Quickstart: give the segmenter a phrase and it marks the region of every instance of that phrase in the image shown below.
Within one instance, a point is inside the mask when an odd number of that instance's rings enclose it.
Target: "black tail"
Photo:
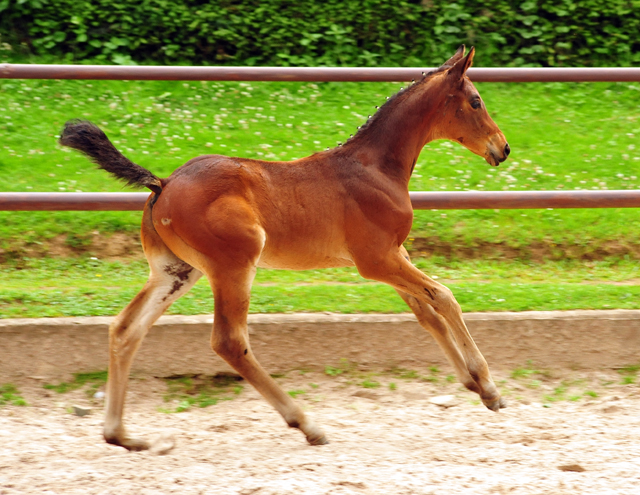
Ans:
[[[161,180],[149,171],[127,159],[121,152],[116,149],[102,130],[91,122],[80,120],[67,121],[62,131],[59,142],[63,145],[76,149],[86,155],[101,168],[123,180],[129,185],[136,186],[145,186],[160,195],[162,189]]]

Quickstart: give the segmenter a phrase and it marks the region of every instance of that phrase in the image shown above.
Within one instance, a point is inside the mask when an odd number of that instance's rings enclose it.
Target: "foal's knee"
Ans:
[[[249,345],[245,338],[241,337],[234,337],[214,331],[211,338],[211,349],[228,362],[238,361],[249,353]]]
[[[461,308],[450,289],[443,285],[437,287],[424,290],[429,292],[428,301],[438,313],[461,312]]]

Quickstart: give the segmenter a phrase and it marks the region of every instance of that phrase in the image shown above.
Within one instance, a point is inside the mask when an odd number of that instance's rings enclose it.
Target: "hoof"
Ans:
[[[495,412],[499,412],[500,408],[507,408],[507,403],[505,399],[501,397],[491,399],[482,399],[484,405],[489,409]]]
[[[131,443],[122,446],[126,448],[130,451],[135,451],[133,452],[148,450],[149,446],[148,442],[141,440],[136,439],[131,441]]]
[[[105,437],[106,442],[113,445],[120,446],[130,451],[141,451],[147,450],[151,447],[148,442],[144,440],[126,437],[122,439],[118,438],[109,437]]]
[[[311,438],[312,437],[307,437],[307,441],[308,441],[310,445],[315,445],[313,446],[320,445],[324,445],[329,444],[329,442],[324,435],[323,433],[322,435],[317,437]]]
[[[318,427],[311,421],[305,418],[304,424],[298,427],[305,435],[307,440],[310,445],[323,445],[329,443],[326,438],[323,431]]]

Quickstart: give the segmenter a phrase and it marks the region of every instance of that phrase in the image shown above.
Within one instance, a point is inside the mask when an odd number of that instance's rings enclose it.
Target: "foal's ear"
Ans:
[[[465,44],[461,44],[453,56],[440,66],[439,70],[447,70],[453,67],[458,61],[464,57],[465,49]]]
[[[453,80],[457,80],[462,79],[465,75],[467,70],[471,67],[473,60],[476,48],[472,47],[466,57],[463,58],[456,62],[454,66],[449,70],[447,76],[453,78]]]

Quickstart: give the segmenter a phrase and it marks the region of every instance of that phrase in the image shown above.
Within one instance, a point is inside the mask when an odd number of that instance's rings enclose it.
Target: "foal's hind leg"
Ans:
[[[149,229],[150,222],[143,221],[143,245],[150,267],[150,276],[144,288],[116,318],[109,328],[109,373],[107,387],[107,397],[104,437],[108,443],[121,446],[133,451],[149,449],[149,444],[145,440],[132,438],[127,435],[123,423],[123,412],[128,378],[133,358],[145,335],[153,324],[171,304],[190,289],[203,274],[176,257],[166,246],[154,230]]]
[[[311,445],[327,444],[324,433],[306,416],[298,405],[279,386],[261,366],[253,354],[249,342],[247,323],[251,284],[255,275],[255,267],[248,263],[242,267],[234,262],[218,262],[208,275],[214,294],[215,304],[214,323],[211,341],[212,348],[219,355],[256,389],[283,417],[288,425],[300,429],[304,434]]]

